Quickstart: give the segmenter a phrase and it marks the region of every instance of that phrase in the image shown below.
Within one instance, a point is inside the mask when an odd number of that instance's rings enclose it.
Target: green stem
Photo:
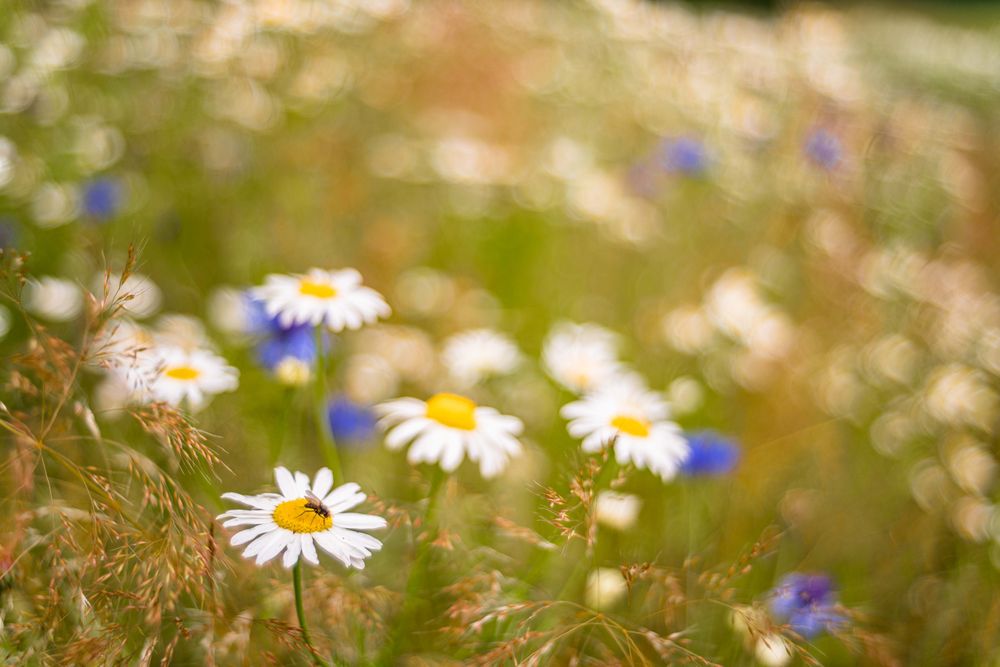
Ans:
[[[326,357],[323,344],[323,330],[318,325],[315,329],[316,353],[316,368],[314,388],[315,392],[315,412],[316,426],[322,445],[323,454],[327,464],[338,483],[342,483],[343,479],[342,470],[336,443],[330,430],[327,411],[326,372]]]
[[[325,662],[319,658],[319,654],[312,642],[307,626],[304,609],[302,591],[301,559],[293,566],[293,586],[294,590],[296,611],[303,639],[309,650],[314,663],[318,665],[325,666]]]
[[[383,665],[392,665],[398,653],[403,638],[410,633],[413,625],[417,604],[422,601],[419,595],[424,587],[431,545],[437,537],[437,517],[441,487],[446,479],[446,473],[439,467],[435,466],[429,491],[427,508],[424,520],[424,527],[427,533],[426,538],[417,545],[416,554],[407,581],[403,605],[398,623],[391,639],[387,644],[378,662]]]

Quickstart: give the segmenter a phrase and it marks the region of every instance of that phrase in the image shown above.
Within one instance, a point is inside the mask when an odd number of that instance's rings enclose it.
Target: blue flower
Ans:
[[[704,430],[685,434],[690,450],[688,455],[681,466],[681,473],[688,476],[720,476],[725,475],[733,471],[739,463],[742,454],[740,446],[735,442],[714,431]]]
[[[796,633],[808,639],[816,636],[845,621],[844,616],[836,610],[836,596],[831,578],[824,574],[789,573],[771,593],[770,608],[773,614],[782,621],[787,623]]]
[[[291,357],[312,365],[316,358],[315,328],[310,324],[302,324],[284,327],[279,324],[277,318],[268,316],[261,301],[247,297],[247,321],[249,332],[259,337],[256,349],[257,362],[269,370],[273,370],[283,359]],[[324,335],[324,347],[328,347],[328,341]]]
[[[834,168],[840,163],[842,156],[842,145],[838,136],[826,128],[819,127],[812,130],[806,140],[804,150],[807,157],[820,167],[830,170]]]
[[[679,173],[690,176],[698,176],[707,171],[709,164],[709,156],[705,146],[700,140],[690,137],[682,137],[675,140],[664,142],[661,149],[661,161],[667,171]]]
[[[339,396],[330,401],[328,408],[328,419],[332,435],[338,443],[357,443],[369,440],[374,432],[376,425],[376,416],[373,410],[366,406],[355,403],[345,397]]]
[[[99,220],[106,220],[112,218],[120,208],[122,197],[122,187],[117,180],[109,178],[99,178],[89,181],[84,185],[82,193],[82,206],[85,214]]]

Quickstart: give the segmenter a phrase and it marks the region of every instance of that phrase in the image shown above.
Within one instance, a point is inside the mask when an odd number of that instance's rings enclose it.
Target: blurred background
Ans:
[[[527,454],[500,481],[486,483],[463,467],[443,518],[462,544],[436,574],[442,588],[503,553],[513,578],[525,548],[489,527],[499,513],[554,540],[540,487],[566,488],[582,457],[557,411],[571,397],[547,379],[538,362],[544,337],[559,321],[595,322],[622,335],[622,357],[670,400],[675,419],[686,429],[716,429],[740,443],[743,459],[727,477],[664,484],[648,474],[630,477],[624,489],[643,498],[638,528],[597,543],[602,562],[731,563],[763,534],[781,533],[779,545],[738,585],[735,599],[749,605],[791,570],[829,572],[864,634],[852,644],[825,635],[812,644],[822,664],[996,664],[999,619],[1000,515],[995,508],[1000,392],[1000,6],[982,2],[846,6],[757,2],[726,6],[609,0],[574,3],[375,0],[7,2],[0,16],[0,244],[30,253],[29,274],[59,280],[24,302],[27,314],[69,341],[79,340],[82,289],[97,290],[105,267],[120,271],[133,242],[152,298],[130,314],[151,328],[199,327],[241,374],[239,391],[219,396],[196,418],[230,466],[215,482],[177,475],[212,514],[223,510],[220,491],[265,489],[275,461],[310,472],[322,464],[309,413],[310,390],[284,385],[259,364],[233,307],[234,294],[273,272],[355,266],[394,308],[388,322],[334,340],[331,385],[359,410],[395,396],[426,396],[453,386],[439,353],[448,336],[471,328],[492,327],[516,341],[524,363],[471,389],[480,401],[525,420]],[[419,500],[423,479],[369,427],[340,439],[348,476],[379,497],[405,505]],[[708,607],[690,634],[692,649],[725,665],[754,663],[719,609]],[[128,440],[142,431],[115,416],[122,397],[96,371],[81,378],[101,427]],[[402,589],[406,531],[396,530],[364,576],[391,589]],[[257,602],[283,576],[277,569],[225,594],[227,607],[266,616],[288,602]],[[1,314],[3,358],[23,349],[32,333],[20,311],[8,302]],[[18,512],[42,500],[16,496],[9,488],[7,504]],[[177,663],[203,664],[194,646]]]

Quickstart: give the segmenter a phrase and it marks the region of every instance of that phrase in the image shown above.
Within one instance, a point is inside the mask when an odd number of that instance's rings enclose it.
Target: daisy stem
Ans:
[[[293,586],[294,590],[296,611],[303,639],[309,650],[314,662],[318,665],[326,666],[325,662],[319,658],[319,654],[312,642],[307,626],[304,609],[302,591],[301,559],[293,567]]]
[[[440,490],[447,476],[442,468],[435,465],[429,492],[427,508],[424,519],[424,526],[427,533],[426,538],[417,545],[416,554],[408,576],[403,604],[396,630],[381,657],[378,664],[387,665],[393,664],[403,637],[410,635],[417,604],[422,600],[420,594],[424,586],[431,545],[437,537],[437,513],[439,505]]]
[[[318,326],[315,329],[316,361],[315,394],[315,408],[316,428],[321,440],[324,457],[328,466],[331,470],[335,480],[342,480],[343,478],[337,446],[330,429],[327,411],[326,370],[326,357],[325,353],[322,327]]]

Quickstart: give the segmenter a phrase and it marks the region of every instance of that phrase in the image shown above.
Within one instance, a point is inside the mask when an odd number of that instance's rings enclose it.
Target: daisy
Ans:
[[[621,374],[624,368],[618,359],[618,339],[614,333],[594,324],[579,324],[564,322],[555,326],[546,339],[543,346],[542,359],[544,369],[557,383],[576,393],[584,393]]]
[[[163,346],[153,348],[149,363],[156,364],[156,374],[147,389],[147,399],[154,401],[163,401],[178,407],[184,402],[194,411],[202,409],[211,395],[234,390],[238,387],[239,370],[228,365],[225,359],[207,350],[201,349],[189,350],[174,346]]]
[[[218,517],[225,527],[251,526],[234,534],[230,542],[234,546],[249,544],[243,552],[245,558],[255,558],[257,566],[264,564],[284,551],[282,562],[287,569],[297,564],[300,555],[307,561],[319,565],[316,544],[348,567],[364,569],[366,558],[383,546],[378,539],[359,531],[385,528],[388,522],[380,516],[346,512],[366,499],[356,483],[344,484],[331,491],[334,480],[330,470],[324,467],[318,471],[311,485],[308,476],[301,472],[292,473],[284,467],[276,467],[275,476],[280,493],[267,493],[250,496],[234,493],[224,493],[221,498],[235,501],[253,509],[228,511]]]
[[[516,368],[520,361],[520,353],[517,347],[509,338],[498,332],[486,328],[466,331],[452,336],[445,341],[442,353],[442,362],[452,377],[464,386],[471,386],[488,377],[509,374]]]
[[[71,281],[49,276],[44,276],[36,279],[32,278],[25,283],[23,296],[25,308],[30,312],[51,322],[63,322],[73,320],[82,312],[84,304],[83,292],[78,285]]]
[[[271,317],[277,317],[280,326],[287,327],[299,324],[319,325],[324,323],[331,331],[338,332],[344,329],[357,329],[366,323],[373,323],[380,317],[385,318],[391,313],[390,308],[378,292],[362,285],[360,273],[353,269],[327,271],[313,268],[306,274],[283,275],[273,274],[267,276],[265,285],[251,289],[252,296],[263,301],[266,314]]]
[[[656,392],[649,391],[635,379],[611,383],[579,400],[563,406],[560,415],[569,420],[568,431],[572,437],[581,438],[584,451],[594,453],[612,444],[617,462],[622,465],[632,463],[638,468],[648,468],[666,482],[673,478],[688,454],[689,447],[678,425],[667,420],[668,406]]]
[[[503,415],[492,408],[477,405],[472,399],[452,393],[437,393],[425,402],[414,398],[402,398],[386,402],[375,408],[382,417],[380,424],[384,427],[391,427],[385,438],[386,445],[395,451],[412,441],[407,458],[410,463],[438,463],[447,472],[455,471],[466,455],[472,461],[479,463],[480,471],[484,478],[492,478],[504,470],[510,458],[521,453],[521,444],[516,438],[524,428],[522,422],[515,417]]]

